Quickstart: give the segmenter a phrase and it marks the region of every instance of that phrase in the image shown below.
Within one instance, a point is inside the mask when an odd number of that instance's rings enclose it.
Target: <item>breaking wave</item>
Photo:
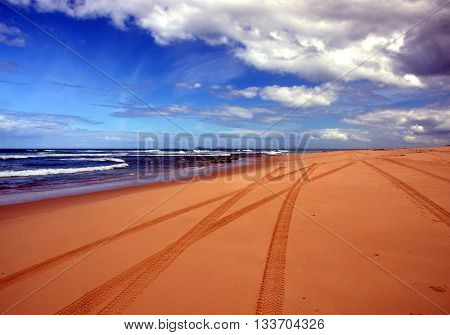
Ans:
[[[70,174],[87,172],[100,171],[104,171],[122,168],[130,166],[126,163],[117,164],[105,166],[86,167],[76,168],[67,168],[45,169],[26,170],[18,171],[0,171],[0,178],[11,177],[17,177],[40,176],[49,175],[66,174]]]

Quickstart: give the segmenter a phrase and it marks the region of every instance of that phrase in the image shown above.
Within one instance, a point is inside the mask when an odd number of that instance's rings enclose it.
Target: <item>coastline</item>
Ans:
[[[413,149],[354,150],[281,156],[258,160],[255,164],[216,171],[197,180],[187,179],[129,187],[0,207],[0,308],[8,314],[98,313],[153,314],[253,314],[258,308],[268,314],[396,314],[438,314],[450,309],[449,222],[450,147]],[[121,275],[131,288],[142,273],[147,283],[129,297],[115,283]],[[78,304],[106,284],[115,288],[95,298],[100,304]],[[267,292],[284,292],[275,308],[267,299]],[[41,289],[20,304],[14,305],[37,287]],[[280,279],[284,289],[268,279],[272,275]],[[157,253],[165,253],[167,257],[153,263]],[[290,220],[281,219],[290,207]],[[270,265],[281,256],[283,263]],[[126,303],[116,305],[116,296]],[[284,269],[281,277],[277,270]]]
[[[118,175],[110,176],[99,173],[93,181],[87,177],[83,177],[86,173],[66,174],[57,175],[58,183],[54,185],[52,183],[44,184],[40,180],[37,184],[30,180],[32,186],[20,186],[12,184],[12,188],[8,187],[8,178],[0,178],[0,182],[6,182],[2,188],[0,183],[0,207],[10,205],[84,194],[131,187],[135,187],[200,177],[205,179],[209,175],[215,175],[224,170],[233,170],[237,167],[258,164],[259,160],[277,156],[257,153],[242,156],[234,154],[223,158],[220,152],[217,156],[212,152],[207,156],[183,155],[170,156],[165,154],[161,157],[177,157],[185,161],[197,162],[198,165],[183,168],[175,167],[168,171],[152,171],[154,168],[151,161],[149,166],[150,172],[140,170],[139,165],[147,166],[148,162],[140,162],[137,155],[133,164],[134,170],[128,168],[126,172],[117,171]],[[91,149],[85,154],[78,153],[54,153],[58,150],[50,150],[54,156],[94,156],[105,155],[101,158],[79,158],[74,160],[99,161],[120,160],[121,164],[128,166],[134,160],[127,156],[127,161],[117,158],[111,158],[115,153],[91,153]],[[46,155],[29,156],[19,155],[4,155],[4,157],[22,158],[29,157],[46,158],[48,150],[39,149]],[[66,152],[66,149],[58,149],[59,151]],[[16,171],[7,171],[5,173],[13,173]],[[30,150],[21,149],[29,153]],[[23,179],[18,183],[23,183]]]

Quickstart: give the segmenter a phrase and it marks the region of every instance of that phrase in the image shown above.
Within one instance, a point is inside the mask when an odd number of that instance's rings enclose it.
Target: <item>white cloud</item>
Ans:
[[[18,28],[13,26],[9,26],[5,24],[0,22],[0,43],[2,43],[11,46],[17,46],[21,47],[25,45],[25,41],[23,32]]]
[[[177,87],[187,89],[200,89],[202,86],[202,84],[198,82],[192,83],[182,82],[180,82],[176,84]]]
[[[326,128],[324,129],[313,129],[304,133],[311,135],[313,140],[324,140],[336,142],[346,142],[351,140],[358,142],[371,142],[371,139],[369,137],[369,132],[365,130],[355,129],[333,128]]]
[[[229,91],[229,95],[234,97],[238,97],[241,96],[247,98],[254,98],[259,95],[257,94],[260,92],[260,88],[256,87],[250,87],[240,90],[232,89]]]
[[[410,129],[415,133],[423,133],[425,132],[425,128],[423,126],[419,125],[416,124],[416,125],[411,126]]]
[[[410,135],[404,135],[403,138],[404,141],[410,143],[414,143],[418,142],[418,140],[416,136]]]
[[[225,97],[239,97],[252,98],[259,97],[264,100],[268,100],[278,102],[285,106],[292,107],[298,107],[302,106],[306,107],[317,106],[327,106],[337,100],[337,87],[331,87],[327,89],[328,84],[322,84],[324,85],[314,87],[302,86],[297,86],[285,87],[276,85],[263,87],[250,87],[242,89],[235,89],[234,87],[230,87],[220,94]],[[221,86],[215,86],[213,90],[220,90]]]
[[[34,132],[39,132],[56,131],[60,132],[72,129],[72,126],[79,124],[98,124],[98,122],[89,120],[81,117],[72,115],[36,113],[12,112],[0,110],[0,130],[5,132],[18,133],[22,133],[26,134]]]
[[[320,138],[328,140],[348,141],[349,138],[348,134],[338,129],[326,129],[322,131],[320,135]]]
[[[254,119],[257,114],[259,121],[265,122],[265,117],[270,117],[274,115],[277,111],[271,109],[259,107],[245,107],[230,105],[223,105],[218,107],[210,108],[198,109],[198,115],[212,121],[229,121],[250,120]]]
[[[360,66],[368,57],[393,40],[442,3],[438,0],[381,0],[377,1],[339,0],[320,5],[313,1],[288,0],[284,1],[264,0],[217,0],[213,2],[206,0],[156,0],[110,1],[86,0],[78,3],[50,0],[8,0],[14,3],[31,4],[40,11],[60,11],[76,18],[109,17],[116,26],[122,29],[126,27],[127,22],[132,22],[151,33],[158,44],[166,45],[178,40],[189,40],[200,39],[211,45],[228,45],[235,55],[250,65],[262,70],[294,74],[307,79],[320,81],[333,79],[353,70],[344,80],[368,79],[376,82],[387,83],[402,86],[422,86],[422,81],[411,73],[398,74],[394,69],[393,56],[400,51],[405,42],[401,37],[385,52],[380,52]]]
[[[400,109],[396,110],[394,109],[382,110],[359,115],[352,118],[347,118],[343,119],[344,123],[377,129],[377,132],[386,136],[400,137],[404,142],[411,143],[438,144],[448,144],[450,137],[450,109],[424,108],[419,108],[410,110]]]
[[[260,97],[265,100],[270,100],[279,102],[286,106],[295,107],[306,106],[304,107],[319,105],[329,105],[337,99],[337,96],[332,89],[325,90],[321,93],[325,86],[323,85],[316,87],[296,86],[290,87],[268,86],[260,90]]]

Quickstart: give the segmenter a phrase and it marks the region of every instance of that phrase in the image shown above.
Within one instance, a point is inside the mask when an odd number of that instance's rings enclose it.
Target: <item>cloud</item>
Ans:
[[[50,83],[52,84],[59,87],[64,88],[81,89],[86,87],[84,86],[79,84],[75,84],[64,82],[63,82],[54,81]]]
[[[43,12],[59,11],[76,18],[108,17],[118,28],[123,29],[132,24],[150,32],[156,42],[165,46],[177,41],[199,39],[211,45],[227,45],[235,56],[257,69],[279,73],[290,73],[314,81],[328,81],[339,77],[348,71],[353,70],[343,79],[348,80],[364,79],[401,86],[421,86],[423,81],[415,75],[420,73],[406,66],[399,72],[396,64],[397,56],[403,52],[407,55],[412,54],[408,46],[414,44],[414,34],[402,39],[400,35],[444,2],[440,0],[393,0],[367,1],[337,0],[322,6],[312,1],[240,1],[216,0],[212,6],[209,0],[187,0],[182,2],[174,0],[144,0],[111,2],[91,0],[78,1],[30,0],[8,0],[15,4],[32,6]],[[397,38],[399,39],[384,52],[380,52],[359,67],[364,60]],[[449,7],[441,11],[442,15],[448,15]]]
[[[355,129],[333,128],[327,128],[323,129],[314,129],[304,133],[309,134],[313,140],[321,140],[339,142],[355,141],[358,142],[371,142],[371,139],[369,137],[369,132],[365,130]]]
[[[399,53],[395,54],[395,59],[397,62],[397,67],[401,72],[414,74],[419,76],[450,75],[450,19],[449,10],[437,14],[409,33],[404,44],[400,49]]]
[[[61,132],[73,129],[73,126],[77,124],[99,124],[100,122],[89,120],[79,116],[58,114],[31,113],[0,110],[0,131],[17,134],[44,133],[55,131],[61,134]]]
[[[9,72],[17,70],[18,66],[16,63],[9,61],[4,60],[0,60],[0,72]]]
[[[270,124],[282,118],[281,111],[277,108],[269,107],[246,107],[226,104],[217,106],[197,108],[194,108],[187,105],[173,105],[159,106],[153,109],[145,106],[125,106],[120,104],[118,105],[105,105],[103,106],[118,109],[110,115],[121,118],[136,118],[159,117],[163,115],[173,118],[195,118],[204,121],[219,124],[224,124],[232,126],[243,123],[260,124]]]
[[[242,90],[234,89],[230,89],[228,93],[229,96],[232,97],[238,97],[253,98],[257,97],[259,93],[262,90],[258,87],[247,87],[249,88],[241,89]],[[218,89],[217,85],[216,87],[212,89]]]
[[[325,86],[312,87],[300,86],[287,87],[273,86],[267,86],[260,91],[260,97],[265,100],[270,100],[279,102],[286,106],[295,107],[305,106],[306,107],[318,105],[329,105],[337,99],[335,92],[331,89],[326,90],[321,93],[320,92]]]
[[[236,89],[231,86],[225,87],[223,88],[217,85],[211,88],[216,91],[219,91],[219,96],[226,98],[244,97],[249,99],[257,97],[266,100],[278,102],[285,106],[292,107],[296,107],[327,106],[337,100],[336,87],[332,87],[326,90],[328,84],[324,84],[316,87],[300,86],[285,87],[276,85],[261,87],[249,87],[242,89]]]
[[[0,22],[0,43],[2,43],[9,46],[16,46],[21,47],[25,46],[25,42],[24,33],[18,28],[13,26],[9,26],[5,24]]]
[[[198,82],[193,83],[181,82],[179,83],[177,83],[176,86],[180,88],[192,90],[195,89],[200,89],[202,86],[202,84]]]
[[[352,118],[344,118],[343,122],[349,124],[375,129],[379,135],[391,137],[397,137],[408,143],[441,144],[448,144],[450,141],[450,109],[422,108],[418,109],[390,109],[377,111],[359,115]]]

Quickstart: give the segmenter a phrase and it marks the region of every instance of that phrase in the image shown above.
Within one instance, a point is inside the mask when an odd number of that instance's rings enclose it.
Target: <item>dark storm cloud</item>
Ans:
[[[450,9],[440,13],[426,21],[408,34],[405,39],[405,43],[401,50],[401,53],[396,57],[398,70],[404,73],[411,73],[420,76],[425,76],[450,75]]]

